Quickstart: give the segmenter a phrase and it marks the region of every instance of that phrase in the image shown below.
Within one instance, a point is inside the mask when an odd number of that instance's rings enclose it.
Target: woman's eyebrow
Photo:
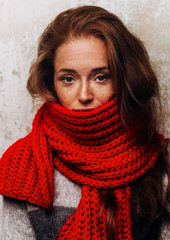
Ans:
[[[57,74],[61,72],[67,72],[76,73],[76,71],[72,69],[66,68],[61,68],[57,73]]]
[[[91,70],[91,73],[94,73],[106,70],[108,70],[108,67],[106,66],[102,66],[104,67],[98,67]],[[76,71],[72,69],[68,68],[61,68],[57,73],[57,74],[61,72],[65,72],[76,73]]]
[[[92,72],[98,72],[106,70],[108,70],[108,67],[106,66],[102,67],[100,67],[92,69],[91,73]]]

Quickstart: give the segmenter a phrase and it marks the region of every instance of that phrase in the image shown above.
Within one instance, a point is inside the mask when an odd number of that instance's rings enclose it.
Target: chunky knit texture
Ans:
[[[130,183],[145,173],[148,169],[152,167],[159,153],[159,149],[155,146],[139,145],[135,139],[123,126],[120,119],[119,109],[116,100],[112,100],[103,106],[94,110],[82,112],[68,110],[56,103],[46,102],[38,111],[33,122],[33,128],[31,133],[24,138],[19,140],[8,149],[4,154],[0,162],[0,194],[30,202],[44,208],[50,209],[52,205],[54,191],[53,180],[53,165],[66,176],[72,180],[82,185],[82,197],[75,213],[70,217],[61,230],[58,239],[79,239],[106,240],[106,210],[102,208],[98,193],[98,189],[114,189],[117,200],[116,225],[116,240],[124,239],[128,240],[132,239],[132,234],[131,230],[132,224],[130,206],[131,196]]]

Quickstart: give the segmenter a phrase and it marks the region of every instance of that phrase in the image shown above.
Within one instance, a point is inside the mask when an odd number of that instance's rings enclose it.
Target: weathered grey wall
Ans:
[[[59,12],[71,7],[87,4],[102,6],[118,15],[130,29],[140,37],[144,42],[148,50],[153,65],[159,77],[163,106],[163,111],[165,119],[165,136],[170,138],[170,123],[169,119],[170,113],[170,99],[168,99],[170,92],[170,75],[169,71],[170,61],[170,0],[78,0],[4,0],[0,0],[0,157],[6,148],[19,138],[25,136],[30,130],[32,120],[36,110],[36,105],[26,91],[26,83],[28,76],[29,67],[35,56],[38,38],[45,27]]]

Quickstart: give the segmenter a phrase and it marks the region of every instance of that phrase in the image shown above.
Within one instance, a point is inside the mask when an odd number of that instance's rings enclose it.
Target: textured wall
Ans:
[[[118,15],[130,29],[140,37],[144,42],[148,50],[153,65],[159,77],[163,106],[163,112],[165,119],[165,132],[166,137],[170,137],[170,123],[168,119],[170,115],[169,102],[168,95],[170,91],[169,73],[170,57],[170,1],[168,0],[81,0],[9,0],[0,0],[0,20],[1,24],[0,31],[0,156],[9,145],[29,132],[34,114],[38,103],[33,102],[31,98],[28,94],[25,88],[29,69],[31,63],[35,57],[37,42],[39,36],[45,27],[59,12],[71,7],[79,5],[89,4],[102,6]]]

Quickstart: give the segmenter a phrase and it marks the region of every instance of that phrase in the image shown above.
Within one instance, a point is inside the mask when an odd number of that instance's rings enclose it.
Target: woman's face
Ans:
[[[61,45],[56,51],[54,59],[54,87],[59,100],[61,105],[69,109],[74,110],[89,110],[97,108],[108,102],[108,101],[112,99],[114,93],[113,86],[113,82],[110,76],[108,65],[106,50],[104,43],[100,40],[96,38],[92,37],[81,37],[83,38],[73,39]]]

